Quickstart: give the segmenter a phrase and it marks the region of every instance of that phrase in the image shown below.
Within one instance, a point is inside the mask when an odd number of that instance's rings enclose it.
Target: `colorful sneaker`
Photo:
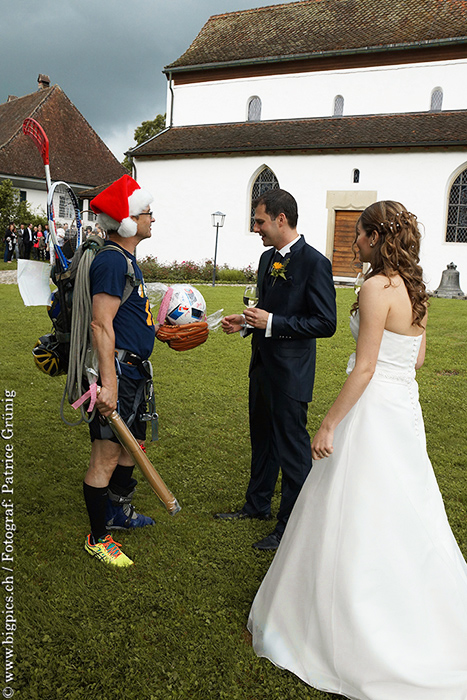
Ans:
[[[106,511],[106,524],[107,528],[125,530],[153,525],[155,524],[153,519],[138,513],[136,513],[134,506],[130,503],[116,504],[109,499],[107,500]]]
[[[132,565],[135,563],[120,550],[120,543],[115,542],[110,535],[106,535],[104,538],[100,538],[95,545],[91,543],[91,534],[86,538],[85,545],[85,550],[93,556],[97,557],[101,561],[108,564],[119,567],[127,567]]]

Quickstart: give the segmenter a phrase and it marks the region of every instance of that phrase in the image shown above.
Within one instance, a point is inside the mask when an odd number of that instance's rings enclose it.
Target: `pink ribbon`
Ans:
[[[157,318],[157,323],[163,324],[166,318],[170,302],[174,291],[172,287],[169,287],[162,300],[159,310]]]
[[[87,409],[88,413],[93,411],[96,401],[97,395],[97,382],[90,385],[89,390],[85,393],[76,401],[72,404],[72,408],[76,410],[78,408],[88,399],[90,399],[89,405]]]

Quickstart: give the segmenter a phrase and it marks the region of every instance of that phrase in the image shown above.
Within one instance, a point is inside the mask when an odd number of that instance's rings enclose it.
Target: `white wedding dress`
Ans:
[[[467,567],[447,521],[443,502],[426,450],[425,434],[414,370],[421,339],[384,331],[374,376],[360,399],[336,429],[333,455],[314,464],[293,511],[277,554],[254,600],[248,624],[256,653],[291,671],[313,687],[357,700],[467,700]],[[358,333],[358,316],[351,319],[351,329],[355,338]]]

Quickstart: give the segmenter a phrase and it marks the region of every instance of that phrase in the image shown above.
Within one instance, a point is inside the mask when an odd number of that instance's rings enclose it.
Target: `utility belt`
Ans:
[[[118,362],[137,367],[142,373],[146,378],[150,378],[152,380],[153,375],[151,362],[148,360],[144,360],[139,356],[127,350],[119,349],[115,349],[115,356]]]
[[[151,362],[148,360],[144,360],[139,356],[126,350],[120,349],[115,349],[115,355],[117,374],[117,380],[121,372],[119,365],[121,363],[128,365],[137,367],[141,372],[145,380],[144,389],[144,399],[146,403],[146,412],[139,416],[140,420],[144,421],[151,422],[151,441],[158,441],[158,416],[156,409],[153,380],[153,371]]]

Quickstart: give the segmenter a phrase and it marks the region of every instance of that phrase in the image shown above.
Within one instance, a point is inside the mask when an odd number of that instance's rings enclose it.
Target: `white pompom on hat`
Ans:
[[[128,175],[125,175],[104,190],[90,201],[90,206],[93,211],[98,214],[105,214],[116,222],[120,224],[117,232],[121,236],[125,238],[134,236],[137,232],[137,223],[130,217],[139,215],[154,199],[150,193],[142,189],[134,179]]]

